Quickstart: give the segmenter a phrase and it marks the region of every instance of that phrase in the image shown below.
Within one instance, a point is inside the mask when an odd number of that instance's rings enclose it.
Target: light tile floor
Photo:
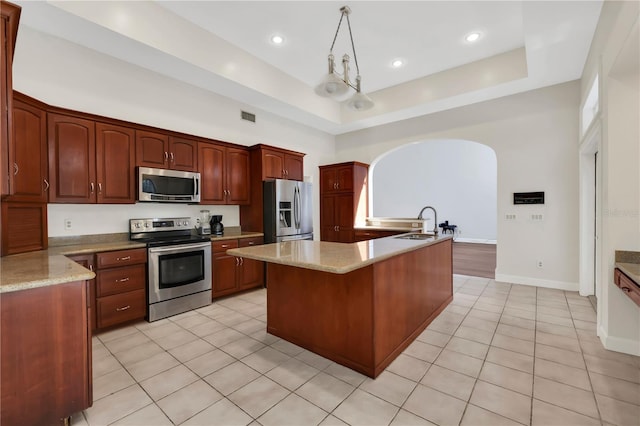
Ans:
[[[369,378],[266,333],[266,291],[262,289],[218,301],[207,307],[152,323],[143,322],[102,334],[93,338],[94,406],[73,416],[73,425],[319,425],[640,425],[640,358],[605,350],[595,334],[595,312],[589,300],[575,293],[503,283],[484,278],[454,276],[454,301],[375,381]]]

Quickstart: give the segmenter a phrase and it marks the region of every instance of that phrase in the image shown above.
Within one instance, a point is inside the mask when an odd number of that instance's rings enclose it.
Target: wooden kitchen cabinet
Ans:
[[[134,129],[98,122],[92,120],[60,114],[48,113],[48,122],[50,194],[49,201],[54,203],[135,203],[134,144]]]
[[[12,65],[19,22],[21,11],[20,7],[8,2],[2,1],[0,4],[0,46],[0,195],[6,195],[10,193],[10,183],[9,178],[13,168],[14,158],[10,147],[12,144],[13,135],[12,128],[12,103],[13,105]]]
[[[614,284],[618,287],[633,301],[640,307],[640,286],[637,284],[623,272],[618,268],[614,268]]]
[[[87,281],[87,293],[89,306],[88,313],[88,319],[92,334],[97,329],[96,314],[96,281],[95,278]],[[95,263],[94,254],[80,254],[76,255],[71,255],[67,257],[77,263],[89,270],[94,271]]]
[[[263,237],[218,241],[212,242],[212,298],[233,294],[251,288],[257,287],[264,284],[264,262],[227,255],[226,251],[233,248],[246,247],[263,244]]]
[[[47,203],[49,184],[48,180],[47,125],[46,114],[43,103],[14,91],[12,126],[13,136],[10,147],[12,153],[13,163],[9,179],[9,190],[10,196],[5,199],[13,201]]]
[[[354,233],[355,237],[355,242],[364,241],[373,239],[386,237],[401,234],[406,232],[406,231],[374,229],[374,230],[355,229]]]
[[[135,131],[130,128],[96,122],[96,147],[97,203],[130,204],[135,203],[136,198],[135,175],[134,171],[135,165]]]
[[[368,165],[356,162],[349,162],[332,165],[320,166],[320,203],[320,216],[321,240],[325,241],[351,243],[355,241],[354,227],[357,222],[364,223],[367,215],[367,183]]]
[[[131,321],[144,318],[146,314],[146,273],[147,249],[135,249],[96,253],[95,257],[96,275],[96,318],[97,328],[101,329]]]
[[[303,180],[303,154],[291,151],[259,145],[258,151],[261,158],[262,168],[262,180],[273,179],[280,179]]]
[[[2,233],[2,241],[1,246],[2,252],[2,256],[27,252],[47,249],[48,245],[47,210],[47,203],[41,203],[19,202],[13,201],[2,201],[1,205]]]
[[[250,203],[250,161],[248,152],[243,149],[232,148],[216,144],[200,142],[198,146],[198,170],[201,175],[201,204],[222,204],[245,205]]]
[[[181,137],[169,136],[165,134],[154,132],[139,130],[136,133],[136,166],[159,168],[196,172],[198,167],[197,157],[198,145],[197,141]]]
[[[4,425],[43,425],[60,424],[61,420],[92,406],[92,346],[88,318],[87,289],[84,280],[6,293],[0,298],[1,356],[0,384],[1,400],[0,423]]]

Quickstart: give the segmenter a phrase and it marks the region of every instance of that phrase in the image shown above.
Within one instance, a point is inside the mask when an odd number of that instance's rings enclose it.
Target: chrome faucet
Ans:
[[[424,220],[423,217],[423,212],[427,209],[429,209],[433,211],[434,215],[434,227],[433,231],[434,235],[438,235],[438,228],[437,213],[434,207],[430,206],[427,206],[423,207],[419,214],[417,219],[420,220]]]

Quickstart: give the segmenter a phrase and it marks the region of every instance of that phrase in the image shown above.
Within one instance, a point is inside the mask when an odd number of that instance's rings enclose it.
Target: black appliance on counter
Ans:
[[[212,215],[210,221],[211,234],[216,235],[223,235],[224,229],[224,227],[222,223],[221,223],[223,215]]]

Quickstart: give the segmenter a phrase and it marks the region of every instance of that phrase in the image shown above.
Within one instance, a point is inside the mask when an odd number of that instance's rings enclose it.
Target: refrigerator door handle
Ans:
[[[300,228],[300,217],[299,219],[300,207],[299,188],[296,186],[294,189],[294,220],[295,228],[298,229]]]

